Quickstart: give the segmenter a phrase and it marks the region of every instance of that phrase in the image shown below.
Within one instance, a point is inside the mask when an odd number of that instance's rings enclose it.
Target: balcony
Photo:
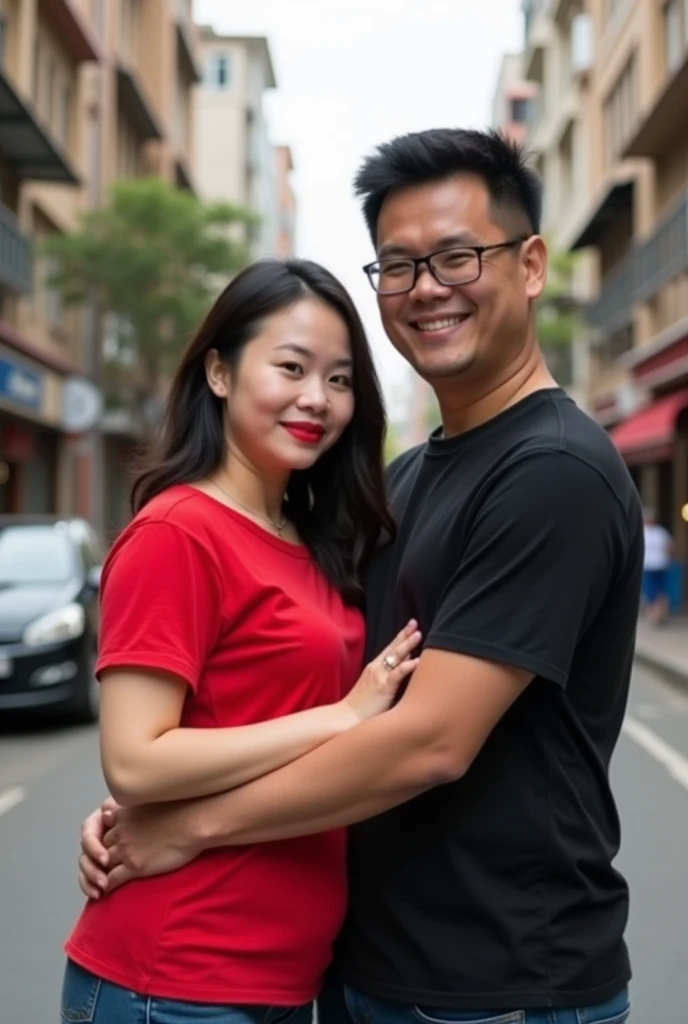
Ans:
[[[604,329],[605,333],[611,333],[630,322],[633,306],[647,301],[664,286],[688,269],[688,190],[686,190],[657,227],[651,236],[634,247],[624,261],[605,278],[599,296],[588,308],[588,321],[591,326]]]
[[[571,251],[597,245],[604,235],[620,216],[632,215],[634,188],[635,183],[632,177],[611,182],[607,185],[602,193],[597,197],[588,211],[571,245]]]
[[[189,6],[185,0],[177,0],[175,16],[175,22],[179,65],[183,68],[186,75],[191,82],[198,83],[202,81],[202,74],[198,44],[193,23],[190,15]]]
[[[32,111],[20,98],[0,67],[0,157],[20,180],[36,180],[76,184],[78,179],[65,154],[58,149],[37,121]]]
[[[650,109],[641,120],[626,146],[622,155],[626,157],[641,157],[658,158],[670,147],[676,145],[676,140],[685,134],[688,124],[688,105],[685,100],[688,93],[688,48],[684,54],[683,61],[668,80]]]
[[[631,323],[634,298],[634,271],[633,256],[627,257],[607,275],[603,282],[599,297],[588,306],[587,319],[592,327],[603,329],[605,333],[612,333]]]
[[[29,238],[21,232],[12,214],[4,205],[0,203],[0,285],[21,294],[28,294],[32,288],[32,247]]]
[[[77,62],[88,61],[99,61],[102,55],[100,47],[90,27],[82,14],[72,0],[39,0],[40,11],[51,26],[55,34],[61,41],[65,48]]]
[[[117,65],[117,90],[118,102],[121,108],[128,116],[142,140],[154,139],[158,140],[162,138],[162,133],[147,95],[137,73],[127,65],[121,62]]]
[[[549,12],[549,0],[524,0],[523,5],[525,24],[525,38],[523,60],[524,77],[528,80],[541,81],[544,52],[551,41],[552,29]]]
[[[670,281],[688,268],[688,192],[685,192],[666,217],[660,223],[653,234],[636,248],[634,256],[635,264],[635,302],[644,302]]]

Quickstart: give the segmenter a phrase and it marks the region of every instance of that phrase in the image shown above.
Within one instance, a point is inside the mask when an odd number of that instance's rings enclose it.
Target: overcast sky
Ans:
[[[403,364],[386,340],[379,325],[374,297],[359,267],[372,258],[372,249],[350,186],[359,161],[380,142],[400,133],[441,126],[484,127],[490,124],[492,99],[502,53],[520,50],[523,38],[521,0],[249,0],[241,5],[234,0],[195,0],[195,18],[221,32],[268,36],[279,89],[266,102],[273,142],[291,145],[295,164],[294,184],[298,203],[298,254],[322,262],[349,287],[365,320],[386,385],[401,378]]]

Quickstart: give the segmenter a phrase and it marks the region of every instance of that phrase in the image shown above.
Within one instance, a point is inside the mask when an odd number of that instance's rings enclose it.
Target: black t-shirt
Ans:
[[[530,670],[536,677],[497,725],[465,776],[350,829],[350,911],[337,948],[336,969],[351,986],[404,1003],[471,1010],[596,1004],[617,993],[631,976],[623,935],[628,911],[627,885],[611,864],[619,846],[619,822],[608,779],[609,761],[622,724],[631,673],[643,554],[642,514],[634,483],[607,435],[558,388],[535,393],[474,430],[450,439],[435,438],[395,460],[390,470],[391,493],[399,524],[398,539],[378,553],[368,581],[368,656],[376,655],[412,615],[418,619],[427,647],[454,651]]]

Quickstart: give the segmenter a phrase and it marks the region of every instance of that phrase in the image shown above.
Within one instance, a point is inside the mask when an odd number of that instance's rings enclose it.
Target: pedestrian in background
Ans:
[[[546,281],[547,251],[540,234],[541,184],[517,147],[492,132],[433,130],[398,138],[382,146],[364,164],[356,180],[376,256],[364,269],[377,295],[382,323],[392,344],[437,394],[443,425],[426,443],[400,456],[389,469],[389,488],[399,532],[372,560],[366,584],[367,650],[378,650],[412,616],[425,637],[420,661],[402,697],[391,710],[326,743],[283,768],[234,791],[175,807],[97,811],[83,825],[82,885],[115,886],[186,863],[203,849],[280,840],[349,824],[349,911],[336,948],[332,974],[319,1003],[319,1024],[399,1024],[479,1021],[483,1024],[620,1024],[628,1018],[630,965],[624,937],[628,911],[627,884],[613,865],[621,840],[608,769],[623,720],[629,690],[643,563],[643,514],[632,478],[608,436],[555,384],[537,342],[535,308]],[[108,880],[97,862],[108,857]]]
[[[235,278],[220,296],[189,348],[173,381],[160,453],[134,487],[135,518],[116,541],[103,570],[101,635],[97,671],[101,684],[101,753],[106,782],[117,799],[131,807],[197,798],[236,787],[272,771],[389,707],[399,685],[417,663],[408,657],[420,638],[412,622],[363,670],[362,574],[384,531],[394,534],[382,483],[383,406],[365,333],[348,294],[330,273],[313,263],[267,261],[254,265]],[[86,906],[67,944],[68,961],[62,993],[62,1019],[107,1024],[222,1022],[229,1024],[307,1024],[346,909],[345,836],[337,828],[294,840],[216,850],[171,874],[136,882]]]
[[[658,522],[654,509],[647,507],[644,511],[644,557],[643,594],[648,620],[652,625],[657,626],[666,621],[669,613],[669,573],[673,548],[673,540],[670,533]]]

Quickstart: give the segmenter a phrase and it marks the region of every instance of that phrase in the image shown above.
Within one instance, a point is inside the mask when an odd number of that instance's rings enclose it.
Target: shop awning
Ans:
[[[678,418],[681,412],[688,407],[688,387],[678,391],[660,398],[619,425],[610,432],[610,436],[620,453],[630,461],[643,461],[647,459],[670,458]]]

